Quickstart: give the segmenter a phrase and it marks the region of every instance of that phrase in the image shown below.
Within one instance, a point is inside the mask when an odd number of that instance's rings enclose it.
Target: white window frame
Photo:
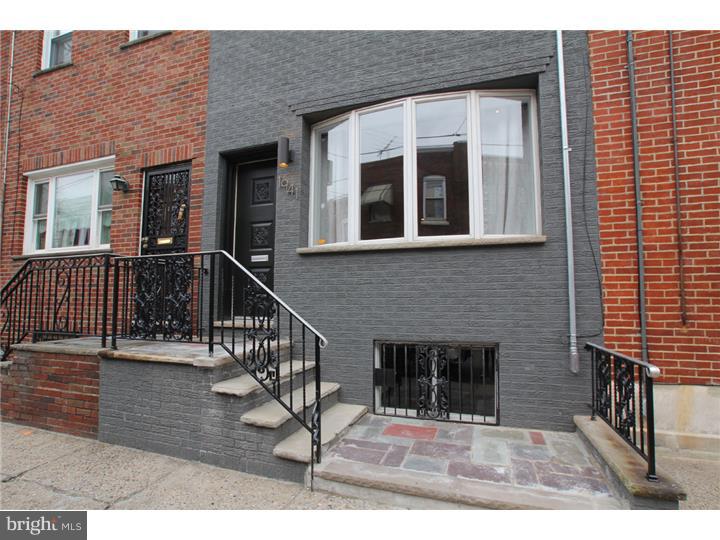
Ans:
[[[56,66],[50,64],[52,51],[52,43],[54,39],[73,32],[73,30],[45,30],[43,38],[43,49],[41,69],[48,69]]]
[[[166,31],[164,30],[129,30],[129,41],[134,41],[140,39],[148,38],[156,34],[161,33]],[[146,31],[151,32],[145,36],[139,36],[139,32]]]
[[[23,255],[69,253],[99,249],[109,249],[111,244],[100,244],[99,197],[99,184],[101,172],[114,169],[114,156],[98,159],[24,173],[28,180]],[[55,207],[55,196],[57,179],[71,174],[93,173],[93,185],[91,203],[90,230],[90,237],[88,245],[51,248],[54,233]],[[48,182],[48,202],[46,218],[46,232],[45,247],[41,249],[35,249],[34,225],[35,185]]]
[[[419,96],[397,99],[377,105],[358,109],[331,118],[313,125],[311,130],[308,246],[319,249],[343,246],[404,243],[418,241],[439,241],[462,239],[500,239],[542,235],[540,153],[536,92],[531,89],[513,89],[509,90],[476,90]],[[480,131],[480,99],[484,97],[527,97],[530,107],[530,125],[534,163],[535,231],[521,234],[484,234],[483,226],[482,153]],[[419,219],[417,207],[418,187],[416,164],[415,118],[417,104],[425,102],[460,98],[465,96],[467,116],[469,225],[469,233],[464,235],[420,236],[418,231]],[[404,115],[404,181],[403,186],[404,202],[404,237],[360,240],[360,204],[359,115],[398,106],[402,106]],[[349,140],[348,241],[328,244],[315,244],[316,151],[318,136],[321,129],[348,120]]]

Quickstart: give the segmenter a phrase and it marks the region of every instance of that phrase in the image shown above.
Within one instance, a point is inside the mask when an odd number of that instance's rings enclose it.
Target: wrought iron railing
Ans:
[[[321,433],[321,409],[320,350],[326,346],[328,340],[227,252],[217,251],[115,258],[114,273],[111,347],[116,348],[118,338],[206,343],[211,357],[219,347],[241,366],[310,434],[311,450],[311,463],[320,462]]]
[[[640,361],[592,343],[587,343],[585,348],[591,352],[592,410],[592,419],[601,418],[647,462],[647,479],[653,481],[657,480],[655,457],[655,441],[653,387],[653,379],[660,375],[659,368],[646,362]]]
[[[100,336],[104,347],[108,332],[107,319],[110,263],[114,255],[102,254],[28,259],[0,291],[0,359],[7,359],[12,345],[28,340],[41,341],[86,336]]]

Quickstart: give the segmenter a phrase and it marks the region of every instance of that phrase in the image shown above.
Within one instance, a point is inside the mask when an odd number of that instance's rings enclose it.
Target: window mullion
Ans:
[[[417,221],[417,213],[415,201],[417,200],[417,195],[416,190],[417,182],[415,178],[416,162],[414,119],[414,105],[413,100],[409,99],[404,102],[404,134],[405,140],[404,151],[404,158],[405,162],[404,171],[404,194],[405,238],[408,242],[417,239],[417,232],[415,229]]]
[[[100,178],[100,169],[95,169],[93,177],[93,185],[91,195],[90,235],[89,242],[89,247],[94,247],[99,245],[98,217],[99,211],[99,200]]]
[[[470,199],[474,208],[471,208],[471,214],[473,217],[471,222],[472,228],[470,232],[472,237],[480,237],[484,235],[483,225],[484,219],[483,186],[482,163],[481,159],[482,155],[482,145],[481,141],[479,95],[477,92],[471,92],[470,97],[470,110],[469,127],[468,132],[471,138],[468,145],[469,150],[471,195]]]
[[[348,127],[349,137],[349,167],[348,190],[348,242],[353,243],[359,241],[360,218],[359,205],[360,199],[359,194],[360,190],[359,165],[359,152],[358,135],[359,123],[357,120],[357,113],[353,112],[348,119],[349,123]]]
[[[55,219],[56,187],[56,177],[53,177],[48,180],[48,196],[47,219],[45,244],[44,249],[48,249],[52,248],[52,243],[54,236]]]

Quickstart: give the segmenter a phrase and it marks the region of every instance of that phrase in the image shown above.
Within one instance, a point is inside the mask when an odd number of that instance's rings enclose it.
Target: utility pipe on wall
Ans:
[[[639,159],[639,145],[635,80],[635,67],[633,41],[633,31],[627,31],[626,35],[628,63],[628,71],[631,117],[632,145],[635,199],[636,225],[638,268],[638,302],[640,325],[641,349],[641,359],[645,362],[649,362],[647,338],[647,318],[646,311],[645,278],[644,247],[641,182],[641,175]]]
[[[572,373],[579,373],[579,356],[577,342],[576,304],[574,266],[574,249],[571,196],[570,171],[570,149],[568,137],[565,80],[562,31],[558,30],[556,32],[558,77],[561,124],[562,152],[565,211],[568,290],[569,325],[569,368]]]
[[[0,194],[0,256],[2,253],[2,239],[4,235],[3,219],[4,215],[5,198],[7,177],[7,163],[9,152],[9,139],[11,119],[11,109],[13,89],[14,53],[16,31],[12,31],[9,71],[7,114],[5,130],[3,156],[3,163],[2,182]]]

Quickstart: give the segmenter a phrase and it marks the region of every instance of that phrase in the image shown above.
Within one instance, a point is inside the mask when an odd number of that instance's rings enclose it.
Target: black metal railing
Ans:
[[[653,379],[660,375],[659,368],[646,362],[640,361],[592,343],[587,343],[585,348],[591,352],[592,410],[592,419],[601,418],[626,442],[645,459],[648,465],[647,479],[653,481],[657,480],[655,457],[655,441],[653,387]]]
[[[87,336],[100,336],[104,347],[108,331],[107,317],[110,273],[112,254],[40,258],[27,260],[0,291],[0,359],[7,359],[12,345],[29,340],[33,342]]]
[[[321,403],[320,352],[328,340],[227,252],[215,251],[116,258],[114,262],[111,345],[115,349],[119,338],[128,339],[192,342],[206,344],[211,357],[218,347],[228,354],[268,392],[310,435],[311,463],[320,462],[321,434]]]

